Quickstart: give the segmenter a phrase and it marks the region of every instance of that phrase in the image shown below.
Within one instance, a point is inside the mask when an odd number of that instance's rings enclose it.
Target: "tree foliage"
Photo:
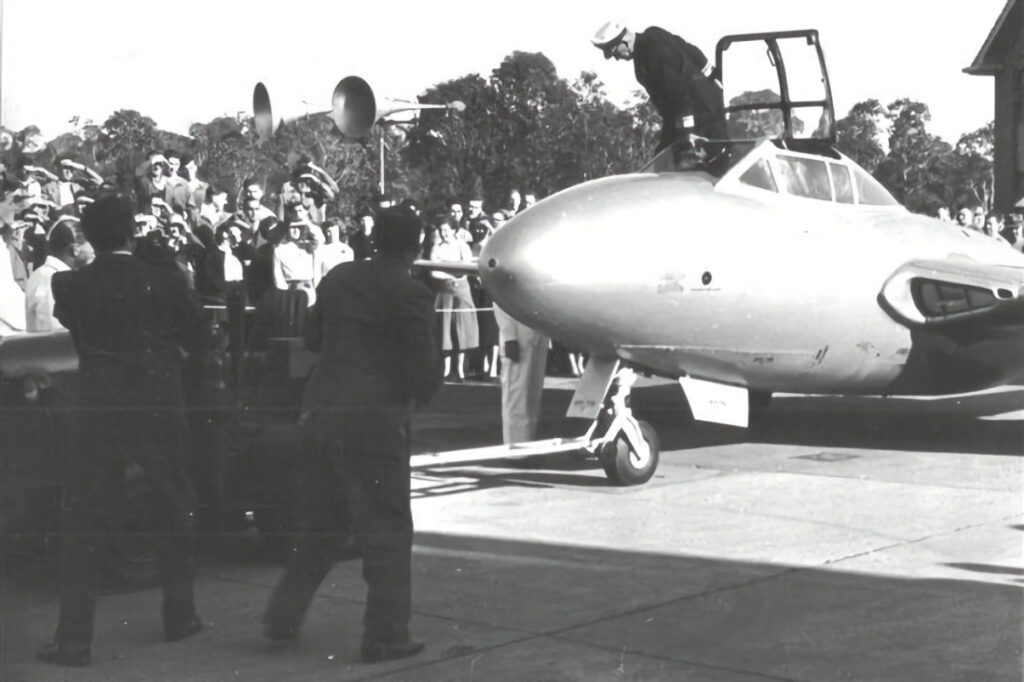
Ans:
[[[785,119],[781,109],[753,109],[729,112],[726,121],[730,138],[757,139],[763,137],[779,137],[785,133]],[[733,97],[728,106],[736,106],[750,104],[768,104],[781,102],[781,95],[769,89],[755,91],[747,91]],[[805,124],[796,114],[792,114],[793,130],[795,136],[803,133]]]
[[[977,204],[988,209],[992,208],[994,188],[994,121],[970,133],[962,135],[955,148],[950,184],[957,189],[953,199],[959,205]]]
[[[879,164],[876,170],[876,176],[900,202],[913,211],[932,214],[941,206],[951,204],[953,193],[948,184],[951,168],[952,146],[927,130],[927,124],[930,120],[930,111],[926,104],[905,98],[894,101],[887,108],[887,115],[891,123],[887,155]]]
[[[3,152],[2,161],[10,168],[22,157],[45,163],[58,155],[70,155],[130,189],[133,172],[149,150],[172,147],[196,156],[201,176],[235,194],[244,179],[253,175],[267,184],[268,203],[300,159],[308,159],[327,170],[342,188],[327,213],[349,215],[377,192],[381,165],[379,150],[383,139],[386,183],[390,196],[416,198],[428,208],[439,209],[446,198],[463,198],[482,191],[488,207],[502,206],[508,189],[515,187],[546,195],[582,181],[637,170],[651,157],[661,125],[660,118],[642,91],[635,92],[633,103],[624,107],[611,102],[598,75],[585,71],[569,81],[559,76],[552,62],[542,53],[512,52],[486,76],[470,74],[431,86],[419,97],[421,102],[439,104],[460,100],[467,106],[463,114],[431,109],[419,111],[407,125],[376,126],[367,140],[345,139],[326,115],[309,115],[281,126],[271,141],[257,141],[251,118],[242,113],[192,125],[187,137],[160,130],[154,120],[134,110],[117,110],[100,126],[73,118],[76,129],[51,141],[44,151],[31,148],[39,130],[30,127],[14,135],[16,146]],[[886,106],[872,99],[856,104],[837,124],[837,148],[878,178],[911,210],[932,213],[938,205],[990,204],[992,195],[992,124],[962,136],[954,147],[927,131],[930,114],[925,104],[902,98]],[[732,111],[726,120],[731,135],[744,138],[776,137],[785,131],[781,110]],[[729,103],[779,102],[779,95],[771,90],[744,92]],[[804,134],[805,123],[794,115],[794,133]]]
[[[874,172],[887,153],[880,142],[888,125],[888,112],[877,99],[869,99],[854,105],[847,116],[839,120],[836,125],[837,139],[836,148],[870,173]]]

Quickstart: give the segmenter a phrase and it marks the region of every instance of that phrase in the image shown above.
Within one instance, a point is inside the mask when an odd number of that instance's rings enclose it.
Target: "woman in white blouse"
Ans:
[[[341,226],[336,219],[331,219],[325,224],[326,242],[318,247],[316,253],[318,265],[315,269],[315,278],[314,287],[332,269],[339,264],[354,260],[353,250],[341,237]]]
[[[458,277],[434,270],[431,274],[436,292],[435,309],[442,312],[442,349],[445,353],[444,360],[444,372],[446,377],[451,371],[453,351],[456,359],[455,368],[457,381],[465,380],[464,353],[479,346],[478,325],[467,276]],[[474,259],[468,243],[455,237],[455,232],[447,220],[438,227],[437,240],[431,251],[430,260],[447,262],[470,261]]]
[[[274,247],[273,258],[273,269],[275,288],[282,290],[301,290],[306,292],[308,305],[312,306],[315,301],[315,288],[314,279],[320,279],[316,275],[315,260],[316,242],[311,238],[309,226],[304,219],[293,219],[287,225],[286,231],[280,243]]]

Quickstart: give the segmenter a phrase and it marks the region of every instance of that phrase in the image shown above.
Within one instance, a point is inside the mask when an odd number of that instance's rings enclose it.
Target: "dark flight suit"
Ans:
[[[72,444],[66,466],[61,512],[60,613],[56,642],[62,647],[87,647],[91,641],[100,556],[105,534],[117,532],[122,520],[126,471],[134,467],[142,472],[152,492],[153,522],[158,532],[156,545],[163,596],[163,624],[168,636],[184,628],[194,616],[193,591],[194,572],[189,535],[195,512],[195,494],[186,469],[189,453],[189,437],[184,408],[182,349],[193,355],[202,352],[204,329],[200,315],[177,270],[151,266],[131,255],[101,253],[84,269],[54,275],[55,317],[71,332],[80,360],[78,390],[71,420]]]
[[[721,87],[702,73],[709,61],[699,48],[659,27],[651,27],[636,35],[633,59],[637,81],[646,89],[652,103],[664,122],[656,151],[660,151],[683,137],[682,118],[694,116],[693,133],[709,139],[723,139],[727,138]]]
[[[408,421],[413,405],[426,403],[441,384],[440,353],[434,334],[434,292],[410,276],[408,270],[377,255],[373,260],[344,263],[331,270],[320,283],[307,330],[307,347],[322,354],[306,387],[301,424],[306,443],[296,482],[298,535],[285,574],[274,592],[264,618],[270,635],[291,636],[301,623],[315,591],[335,561],[332,553],[348,509],[362,554],[364,578],[368,587],[364,624],[364,643],[386,644],[407,642],[411,605],[411,552],[413,529],[410,501]]]

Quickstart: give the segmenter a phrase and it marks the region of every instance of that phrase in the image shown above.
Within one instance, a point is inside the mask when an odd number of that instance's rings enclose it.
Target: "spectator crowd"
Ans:
[[[538,200],[534,193],[510,187],[503,206],[485,210],[482,192],[442,202],[433,197],[423,204],[412,198],[366,197],[351,220],[330,213],[339,189],[332,176],[305,157],[297,160],[287,181],[270,193],[259,178],[246,178],[238,188],[220,187],[202,180],[196,158],[170,149],[149,152],[135,171],[134,188],[136,255],[149,262],[176,270],[203,304],[218,306],[235,296],[258,310],[261,305],[281,311],[312,306],[319,281],[334,265],[369,258],[374,254],[374,221],[376,213],[397,203],[419,216],[424,226],[421,259],[439,261],[469,261],[476,258],[494,230]],[[84,266],[95,256],[78,226],[82,211],[102,193],[124,191],[72,158],[56,158],[53,169],[27,163],[16,169],[3,169],[0,232],[9,257],[0,257],[0,334],[50,331],[61,327],[52,315],[53,302],[49,284],[53,273]],[[459,382],[469,374],[488,380],[497,379],[500,351],[493,306],[477,278],[432,272],[419,275],[434,288],[446,376]],[[1021,214],[994,214],[979,207],[966,206],[954,211],[939,209],[938,219],[980,232],[1024,251]],[[582,358],[555,344],[554,362],[573,375],[582,373]]]
[[[947,223],[955,223],[962,228],[977,231],[996,240],[1004,241],[1012,246],[1016,251],[1024,251],[1024,238],[1021,233],[1024,228],[1024,207],[1019,211],[1004,213],[988,211],[979,206],[963,206],[954,212],[944,206],[938,209],[936,217],[941,221]]]
[[[374,253],[374,219],[379,211],[398,204],[419,216],[424,226],[421,259],[439,261],[469,261],[477,257],[497,226],[536,203],[536,194],[511,187],[504,206],[486,211],[482,194],[425,203],[437,208],[431,212],[413,198],[367,197],[351,220],[328,214],[340,189],[329,174],[306,158],[298,159],[287,181],[270,193],[259,178],[248,178],[231,191],[202,180],[195,157],[170,149],[149,152],[134,173],[135,255],[152,264],[177,270],[191,291],[207,306],[222,306],[235,296],[258,311],[262,305],[280,310],[314,305],[316,287],[326,273],[339,263],[370,258]],[[0,260],[0,334],[53,331],[62,327],[52,316],[53,304],[49,283],[53,273],[85,266],[95,257],[79,226],[82,213],[99,195],[125,191],[71,158],[57,158],[53,169],[27,164],[13,170],[3,169],[1,232],[6,253]],[[477,278],[433,272],[420,275],[434,289],[447,375],[459,382],[469,373],[495,381],[498,375],[499,339],[492,304]],[[577,358],[572,355],[572,373],[579,373]]]

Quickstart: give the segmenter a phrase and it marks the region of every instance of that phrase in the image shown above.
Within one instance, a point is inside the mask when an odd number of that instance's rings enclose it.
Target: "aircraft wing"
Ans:
[[[59,372],[77,371],[78,365],[78,355],[69,332],[65,330],[43,333],[24,333],[7,336],[0,339],[0,378],[7,380],[20,379],[30,376],[43,376]]]
[[[906,263],[896,270],[885,283],[879,295],[879,303],[897,320],[909,326],[921,326],[952,325],[960,322],[990,320],[994,323],[1024,324],[1024,268],[954,260],[919,260]]]
[[[469,261],[458,261],[454,262],[448,261],[416,260],[413,264],[414,268],[424,270],[444,272],[455,276],[476,275],[480,274],[477,260]]]

